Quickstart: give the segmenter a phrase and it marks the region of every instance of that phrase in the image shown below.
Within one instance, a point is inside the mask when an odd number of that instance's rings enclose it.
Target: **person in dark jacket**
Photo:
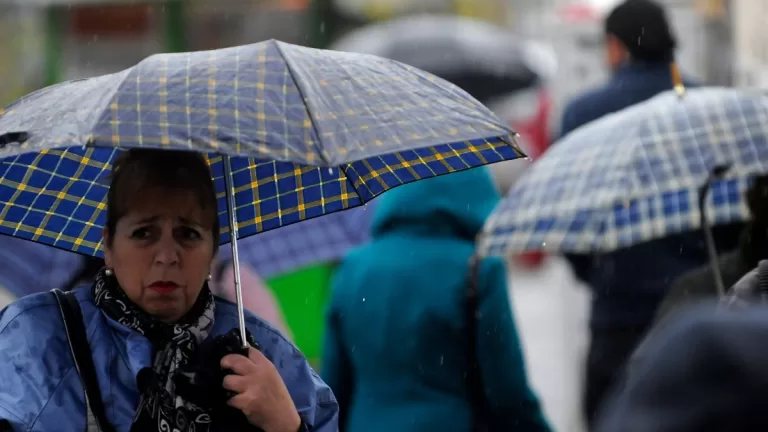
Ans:
[[[658,306],[673,281],[682,274],[707,263],[707,256],[703,235],[698,231],[671,236],[609,253],[597,255],[566,255],[577,277],[592,288],[593,296],[590,322],[591,340],[586,366],[585,394],[583,398],[585,418],[590,426],[606,392],[612,387],[629,357],[652,323]],[[573,100],[566,107],[561,127],[561,135],[565,136],[578,127],[612,113],[647,100],[660,93],[672,89],[674,82],[672,70],[676,41],[662,6],[650,0],[626,0],[615,8],[607,17],[605,23],[606,50],[608,62],[614,74],[608,83]],[[733,249],[742,225],[718,227],[715,231],[716,244],[724,251]],[[684,79],[685,84],[690,87],[696,84]]]
[[[606,115],[647,100],[660,93],[672,89],[674,81],[672,70],[677,42],[666,16],[664,8],[651,0],[627,0],[615,8],[605,20],[605,38],[607,63],[614,74],[609,82],[576,98],[566,105],[563,115],[560,133],[561,138],[585,124],[598,119]],[[686,86],[695,86],[695,82],[684,80]]]
[[[722,255],[719,259],[719,266],[725,288],[731,287],[745,275],[757,266],[759,261],[768,259],[768,176],[757,176],[746,193],[746,200],[752,219],[745,227],[740,235],[738,248],[734,251]],[[656,321],[659,322],[685,305],[707,299],[713,299],[718,295],[713,272],[710,264],[706,264],[701,267],[683,275],[675,282],[659,308]]]
[[[768,430],[768,411],[764,408],[768,396],[768,343],[768,307],[752,304],[739,309],[724,308],[713,299],[684,309],[669,320],[643,343],[625,378],[624,385],[619,388],[601,413],[596,430],[600,432],[698,432],[763,431]]]
[[[401,186],[379,197],[372,224],[372,239],[370,243],[352,251],[343,261],[334,277],[321,375],[331,387],[340,404],[339,430],[349,432],[470,431],[473,418],[480,418],[489,431],[546,432],[550,430],[538,400],[528,384],[522,350],[509,301],[506,270],[503,260],[488,257],[479,265],[477,315],[473,353],[467,347],[472,339],[467,331],[466,303],[469,269],[468,261],[475,251],[475,238],[500,197],[486,168],[477,168]],[[468,371],[471,363],[476,363],[480,377],[476,381]],[[482,390],[482,400],[471,397],[472,391]]]

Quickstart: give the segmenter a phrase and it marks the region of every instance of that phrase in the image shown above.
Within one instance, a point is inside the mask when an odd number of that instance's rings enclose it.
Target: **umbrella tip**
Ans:
[[[686,89],[684,86],[685,85],[680,84],[675,86],[674,89],[678,97],[681,98],[685,95]]]

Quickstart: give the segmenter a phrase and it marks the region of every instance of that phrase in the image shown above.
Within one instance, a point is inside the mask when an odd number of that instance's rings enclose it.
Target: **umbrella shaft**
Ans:
[[[224,177],[226,189],[226,198],[229,221],[230,242],[233,261],[233,268],[237,307],[240,337],[243,348],[248,348],[248,341],[246,335],[246,329],[244,313],[244,305],[241,282],[241,276],[239,266],[239,255],[237,241],[237,222],[235,197],[230,159],[228,155],[222,155],[222,160],[224,168]]]

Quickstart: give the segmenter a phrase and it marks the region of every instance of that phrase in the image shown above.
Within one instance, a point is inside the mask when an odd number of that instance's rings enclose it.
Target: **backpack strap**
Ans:
[[[471,431],[475,432],[485,430],[485,396],[477,353],[477,343],[479,308],[479,264],[480,258],[474,253],[469,261],[469,269],[467,281],[465,300],[465,317],[467,324],[467,345],[468,371],[467,375],[472,417]]]
[[[114,428],[109,423],[106,417],[106,412],[100,390],[85,327],[83,321],[83,315],[78,301],[73,292],[63,292],[54,288],[53,293],[56,297],[68,340],[72,357],[83,386],[86,402],[87,415],[86,432],[114,432]]]

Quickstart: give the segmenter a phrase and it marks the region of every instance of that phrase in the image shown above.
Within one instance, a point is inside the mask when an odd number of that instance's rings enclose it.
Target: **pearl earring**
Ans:
[[[211,273],[209,273],[206,278],[208,281],[212,280],[212,276]]]
[[[105,271],[105,275],[108,276],[112,276],[113,274],[113,270],[110,268],[106,268]]]

